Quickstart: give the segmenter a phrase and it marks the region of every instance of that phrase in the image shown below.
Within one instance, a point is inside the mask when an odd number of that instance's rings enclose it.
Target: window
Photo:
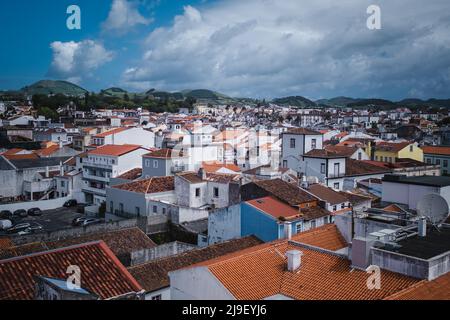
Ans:
[[[288,167],[288,161],[287,160],[283,160],[283,167],[286,168]]]
[[[166,208],[162,208],[162,213],[165,214],[166,214]]]
[[[140,216],[140,207],[135,207],[135,212],[138,217]]]
[[[162,300],[162,295],[161,294],[159,295],[154,296],[150,299],[154,301]]]
[[[113,158],[111,161],[112,164],[115,164],[115,160]]]
[[[312,139],[311,142],[311,147],[313,150],[316,149],[317,145],[317,139]]]
[[[145,165],[146,167],[150,167],[150,160],[145,160]]]
[[[157,206],[153,206],[153,213],[157,213]]]
[[[340,183],[334,183],[334,189],[339,190],[340,188]]]
[[[157,160],[154,160],[153,163],[153,168],[158,168],[159,164]]]
[[[324,174],[326,173],[326,164],[322,163],[321,166],[321,173]]]
[[[291,138],[290,141],[290,148],[295,148],[296,146],[296,142],[295,138]]]
[[[124,207],[123,203],[120,203],[119,206],[121,214],[122,213],[124,212]]]
[[[334,175],[336,176],[340,176],[340,165],[339,163],[335,163],[334,166]]]
[[[335,206],[337,205],[333,206],[333,211],[337,211],[337,206]]]
[[[410,145],[410,152],[413,152],[414,150],[414,146],[412,145]]]
[[[296,226],[296,232],[297,234],[302,232],[302,224],[301,223],[297,223]]]
[[[444,160],[443,162],[443,166],[447,168],[448,166],[448,160]]]
[[[215,187],[214,190],[214,197],[217,198],[219,197],[219,188]]]
[[[200,197],[200,188],[196,188],[195,193],[195,195],[197,198]]]
[[[341,205],[341,209],[344,209],[345,208],[345,204],[343,202]]]
[[[427,158],[426,160],[427,164],[431,164],[431,162],[432,162],[430,158]]]
[[[375,156],[375,160],[378,161],[378,156]]]
[[[440,165],[441,164],[441,160],[440,159],[436,159],[436,165]]]
[[[114,205],[113,201],[110,201],[110,212],[113,213],[114,211]]]
[[[65,186],[65,181],[61,181],[61,187],[64,188]]]
[[[316,227],[316,220],[312,220],[314,221],[311,221],[311,229],[317,228]]]
[[[358,160],[360,160],[361,162],[362,158],[362,154],[360,151],[358,154]]]

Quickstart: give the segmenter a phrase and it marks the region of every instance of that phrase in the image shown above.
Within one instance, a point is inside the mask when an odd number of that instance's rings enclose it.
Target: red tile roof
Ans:
[[[229,164],[217,162],[203,162],[202,166],[205,171],[207,172],[214,173],[223,168],[236,172],[241,172],[240,167],[234,164]]]
[[[330,188],[319,184],[313,184],[313,185],[308,186],[307,191],[311,193],[320,199],[329,203],[333,205],[344,203],[348,201],[348,199],[344,196]]]
[[[132,152],[141,148],[143,148],[139,145],[105,145],[93,150],[88,152],[88,154],[97,155],[115,156],[119,156]]]
[[[392,170],[385,168],[380,167],[369,163],[369,162],[364,161],[360,161],[351,159],[347,159],[346,162],[346,176],[353,176],[364,175],[379,174],[388,173],[392,172]]]
[[[267,214],[271,216],[276,219],[282,218],[288,220],[295,219],[301,217],[299,210],[292,207],[272,197],[265,197],[259,199],[248,201],[246,203]]]
[[[414,285],[387,298],[387,300],[450,300],[450,272],[438,278],[431,281],[424,280]]]
[[[321,227],[315,228],[308,231],[297,234],[292,236],[292,240],[298,242],[321,248],[333,251],[337,251],[342,249],[348,247],[348,244],[344,238],[335,224],[328,224]]]
[[[353,269],[349,260],[335,254],[311,249],[283,240],[255,247],[202,263],[197,266],[206,266],[209,270],[228,291],[238,300],[259,300],[279,294],[298,300],[380,300],[388,297],[417,283],[419,280],[388,271],[382,270],[381,274],[382,280],[381,290],[368,290],[367,281],[370,275],[363,271]],[[288,250],[299,250],[303,252],[301,267],[296,273],[288,271],[285,255]]]
[[[175,151],[171,149],[160,149],[151,152],[143,156],[145,157],[156,158],[167,159],[183,157],[183,152],[181,151]]]
[[[312,130],[305,128],[290,128],[283,134],[290,134],[307,135],[321,135],[323,134],[317,131],[313,130]]]
[[[80,267],[82,274],[82,287],[94,293],[103,299],[107,299],[133,292],[138,292],[143,291],[141,287],[114,255],[104,242],[100,241],[66,248],[49,251],[22,257],[0,261],[0,300],[29,300],[34,298],[35,283],[34,276],[41,276],[59,279],[67,279],[67,268],[72,265],[76,265]]]
[[[411,144],[410,142],[393,143],[387,142],[380,142],[375,146],[375,150],[391,152],[398,152],[405,148]]]
[[[141,168],[136,168],[124,173],[116,178],[120,179],[129,180],[134,180],[140,178],[142,175],[143,169]]]
[[[424,153],[426,154],[443,155],[450,156],[450,147],[445,147],[429,146],[425,146],[423,147],[422,148]]]

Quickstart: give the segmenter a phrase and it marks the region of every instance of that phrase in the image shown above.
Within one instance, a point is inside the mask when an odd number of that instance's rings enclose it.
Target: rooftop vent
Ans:
[[[300,251],[296,250],[286,251],[287,263],[287,267],[288,271],[293,272],[295,272],[299,270],[301,266],[301,258],[303,255],[304,254]]]

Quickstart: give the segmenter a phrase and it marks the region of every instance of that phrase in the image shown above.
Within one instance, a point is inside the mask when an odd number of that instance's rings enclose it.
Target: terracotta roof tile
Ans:
[[[347,157],[332,151],[331,151],[323,149],[314,149],[304,154],[304,157],[309,157],[328,158],[340,158]]]
[[[353,269],[350,261],[334,254],[302,247],[287,241],[279,241],[267,245],[263,245],[200,264],[207,266],[209,270],[230,292],[237,300],[258,300],[279,294],[299,300],[381,300],[418,282],[418,280],[398,274],[383,270],[381,274],[383,284],[380,290],[369,290],[366,285],[369,276],[366,272]],[[296,272],[288,272],[285,255],[288,250],[299,250],[303,252],[301,268]]]
[[[379,174],[388,173],[392,172],[392,170],[380,167],[369,163],[364,161],[360,161],[351,159],[347,159],[346,162],[346,176],[368,175],[369,174]]]
[[[145,157],[156,158],[167,159],[183,157],[183,152],[181,151],[175,151],[172,149],[160,149],[151,152],[143,156]]]
[[[143,147],[136,145],[105,145],[93,150],[88,152],[88,154],[96,155],[117,156],[121,156],[139,149]]]
[[[83,279],[82,283],[84,288],[94,293],[104,299],[112,298],[132,292],[138,292],[142,290],[141,287],[114,255],[104,242],[97,242],[77,246],[40,253],[27,256],[0,261],[0,300],[28,300],[33,299],[35,282],[34,277],[38,275],[48,277],[59,279],[67,279],[66,270],[71,265],[76,265],[81,268]]]
[[[320,199],[329,203],[332,205],[340,204],[348,201],[349,200],[338,192],[328,187],[318,184],[313,184],[313,185],[308,186],[307,191],[311,193]]]
[[[104,138],[111,135],[120,133],[129,129],[130,128],[122,127],[120,128],[119,128],[107,131],[97,135],[93,138]]]
[[[436,279],[429,281],[424,280],[387,298],[387,300],[450,300],[450,272]]]
[[[292,236],[292,240],[298,242],[321,248],[328,250],[335,251],[348,247],[348,245],[344,238],[335,224],[327,224],[327,225],[309,230]]]
[[[308,135],[321,135],[323,134],[317,131],[305,128],[291,128],[287,130],[288,131],[284,133],[287,134],[291,134]]]
[[[267,214],[271,216],[276,219],[283,218],[289,220],[301,217],[299,210],[292,207],[272,197],[264,197],[266,198],[254,199],[256,200],[247,201],[246,203]]]
[[[241,172],[241,170],[237,165],[233,164],[229,164],[217,162],[203,162],[202,166],[205,171],[207,172],[214,173],[223,168],[236,172]]]
[[[113,186],[114,189],[118,189],[128,191],[139,193],[147,193],[145,194],[165,192],[174,190],[175,186],[174,185],[174,177],[170,176],[165,177],[155,177],[143,180],[140,180],[132,182],[119,185]]]
[[[429,146],[425,146],[421,148],[424,150],[422,151],[426,154],[443,155],[445,155],[450,156],[450,147],[445,147]]]
[[[292,206],[295,206],[303,203],[308,202],[316,201],[317,199],[313,196],[297,187],[297,186],[291,184],[280,179],[272,179],[274,180],[255,181],[254,184],[263,189],[282,201],[283,201]]]
[[[168,273],[172,271],[188,267],[195,264],[227,254],[258,245],[262,243],[260,240],[255,237],[251,236],[243,238],[229,241],[204,248],[192,250],[175,256],[160,259],[136,266],[128,268],[129,271],[144,288],[148,292],[154,291],[166,287],[170,285]]]
[[[143,169],[141,168],[136,168],[124,173],[116,178],[119,178],[117,179],[131,180],[135,180],[141,177],[142,175]]]

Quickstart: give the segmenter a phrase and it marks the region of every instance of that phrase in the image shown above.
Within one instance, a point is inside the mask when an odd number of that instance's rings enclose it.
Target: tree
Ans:
[[[39,107],[37,113],[38,115],[43,116],[47,119],[57,120],[58,118],[58,113],[55,111],[47,107]]]

